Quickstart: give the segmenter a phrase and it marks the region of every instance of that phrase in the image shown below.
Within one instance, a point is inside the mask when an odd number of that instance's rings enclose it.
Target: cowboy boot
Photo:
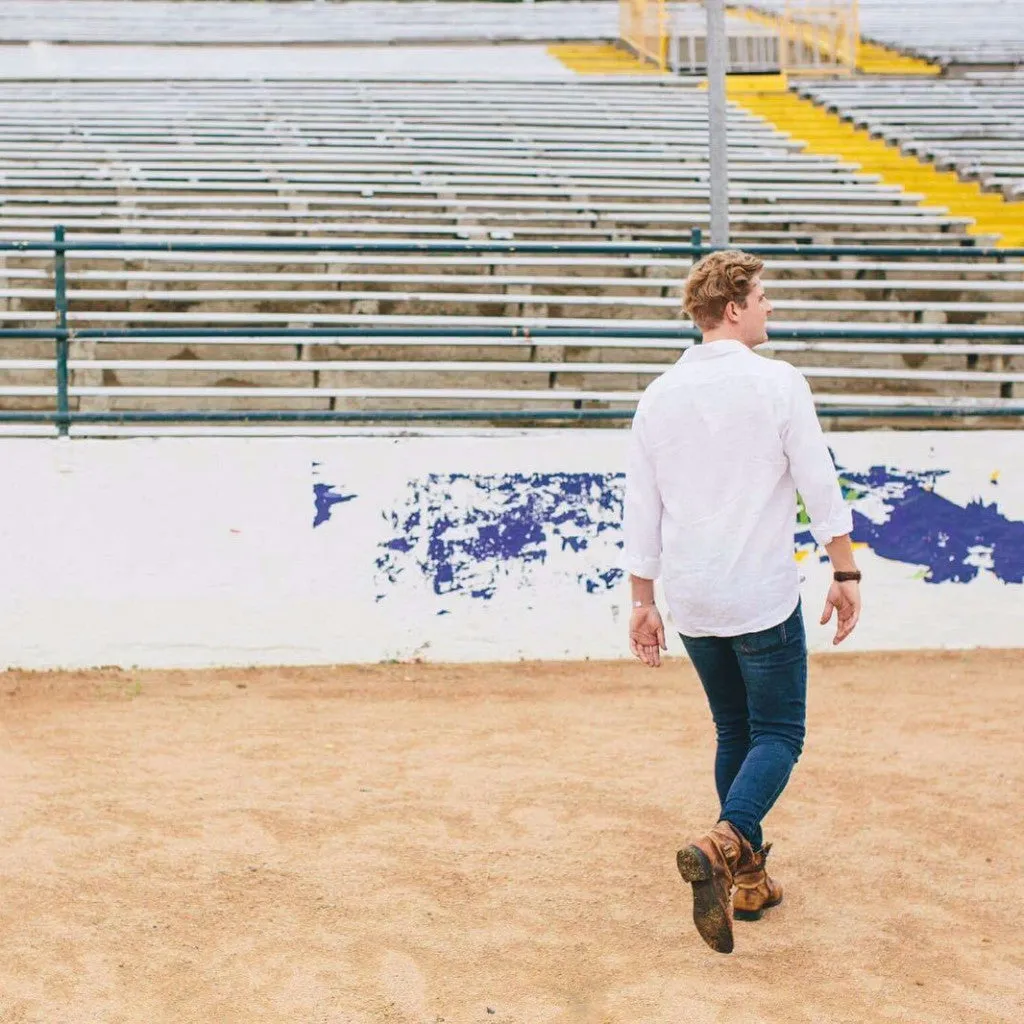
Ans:
[[[762,915],[764,910],[780,903],[783,897],[783,889],[781,884],[771,879],[766,870],[766,858],[771,848],[772,843],[765,843],[762,850],[753,854],[752,862],[742,867],[735,875],[736,890],[733,901],[734,915],[736,919],[747,920],[758,920]]]
[[[730,953],[733,949],[732,888],[737,870],[746,870],[753,859],[753,851],[745,837],[727,821],[721,820],[715,827],[677,854],[677,866],[683,879],[691,884],[693,896],[693,919],[699,933],[705,942],[717,952]]]

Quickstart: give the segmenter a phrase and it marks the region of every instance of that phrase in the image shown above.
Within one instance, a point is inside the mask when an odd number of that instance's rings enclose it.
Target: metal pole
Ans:
[[[710,243],[714,246],[727,246],[729,241],[726,75],[727,53],[724,0],[705,0],[707,27],[707,60],[709,140]]]
[[[55,310],[56,318],[56,422],[59,435],[66,436],[69,432],[68,361],[68,335],[67,318],[68,310],[66,280],[66,255],[63,245],[65,238],[65,228],[61,224],[54,227]]]

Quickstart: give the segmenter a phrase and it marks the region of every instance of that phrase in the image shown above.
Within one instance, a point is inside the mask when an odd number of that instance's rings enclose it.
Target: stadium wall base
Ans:
[[[429,436],[358,436],[275,438],[6,439],[0,442],[6,472],[3,523],[4,576],[0,662],[4,667],[182,667],[406,661],[499,661],[627,657],[628,588],[619,562],[626,431],[575,430]],[[866,599],[862,624],[844,650],[1020,646],[1024,605],[1024,431],[872,432],[828,435],[855,518]],[[830,632],[817,624],[830,572],[804,525],[796,524],[795,546],[811,647],[830,650]]]

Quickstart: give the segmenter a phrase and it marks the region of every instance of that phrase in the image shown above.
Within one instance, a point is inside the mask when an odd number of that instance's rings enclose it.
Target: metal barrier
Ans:
[[[666,5],[665,0],[619,0],[619,35],[622,40],[638,57],[651,62],[660,70],[664,70],[666,66],[668,39]]]
[[[756,1],[742,4],[737,13],[776,33],[780,70],[791,75],[806,74],[817,75],[854,73],[858,66],[860,41],[858,0],[775,0],[767,5]]]
[[[859,40],[859,16],[857,0],[786,0],[780,26],[783,71],[790,74],[799,73],[821,74],[826,73],[852,73],[857,69]]]
[[[275,423],[413,422],[432,421],[570,421],[629,420],[634,412],[629,409],[515,410],[400,410],[74,411],[69,406],[69,347],[71,340],[164,339],[196,336],[197,328],[75,329],[69,322],[66,257],[70,253],[214,252],[447,254],[572,255],[661,255],[697,259],[719,247],[704,245],[700,229],[693,229],[689,243],[618,242],[522,243],[498,242],[206,242],[169,240],[146,242],[68,241],[64,226],[56,226],[52,241],[0,241],[0,253],[54,253],[54,328],[0,329],[0,339],[54,340],[55,344],[55,410],[0,410],[0,423],[54,424],[59,435],[67,435],[72,424]],[[628,319],[613,330],[606,328],[450,327],[203,328],[198,333],[211,340],[233,337],[310,339],[325,338],[475,337],[504,338],[517,342],[611,336],[635,339],[699,340],[699,332],[691,326],[630,327]],[[900,338],[906,340],[1001,340],[1024,344],[1024,326],[872,325],[770,329],[771,340]],[[832,261],[845,256],[922,257],[939,260],[972,258],[997,263],[1024,258],[1024,248],[1000,249],[964,245],[944,247],[768,244],[745,246],[746,251],[768,257],[818,257]],[[837,418],[927,419],[1024,416],[1024,403],[989,405],[952,401],[945,404],[894,406],[829,406],[821,415]]]

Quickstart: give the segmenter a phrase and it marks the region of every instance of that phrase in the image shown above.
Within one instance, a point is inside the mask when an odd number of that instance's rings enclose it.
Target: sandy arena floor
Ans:
[[[710,719],[694,676],[681,658],[656,671],[625,663],[446,666],[396,665],[329,669],[0,675],[0,841],[0,1022],[208,1024],[415,1022],[553,1024],[784,1024],[1010,1022],[1024,1021],[1024,944],[1021,940],[1024,659],[1019,651],[931,655],[834,656],[813,661],[808,748],[766,829],[787,899],[758,923],[737,922],[737,951],[730,957],[708,951],[691,927],[689,891],[676,874],[674,851],[689,834],[715,820]]]

